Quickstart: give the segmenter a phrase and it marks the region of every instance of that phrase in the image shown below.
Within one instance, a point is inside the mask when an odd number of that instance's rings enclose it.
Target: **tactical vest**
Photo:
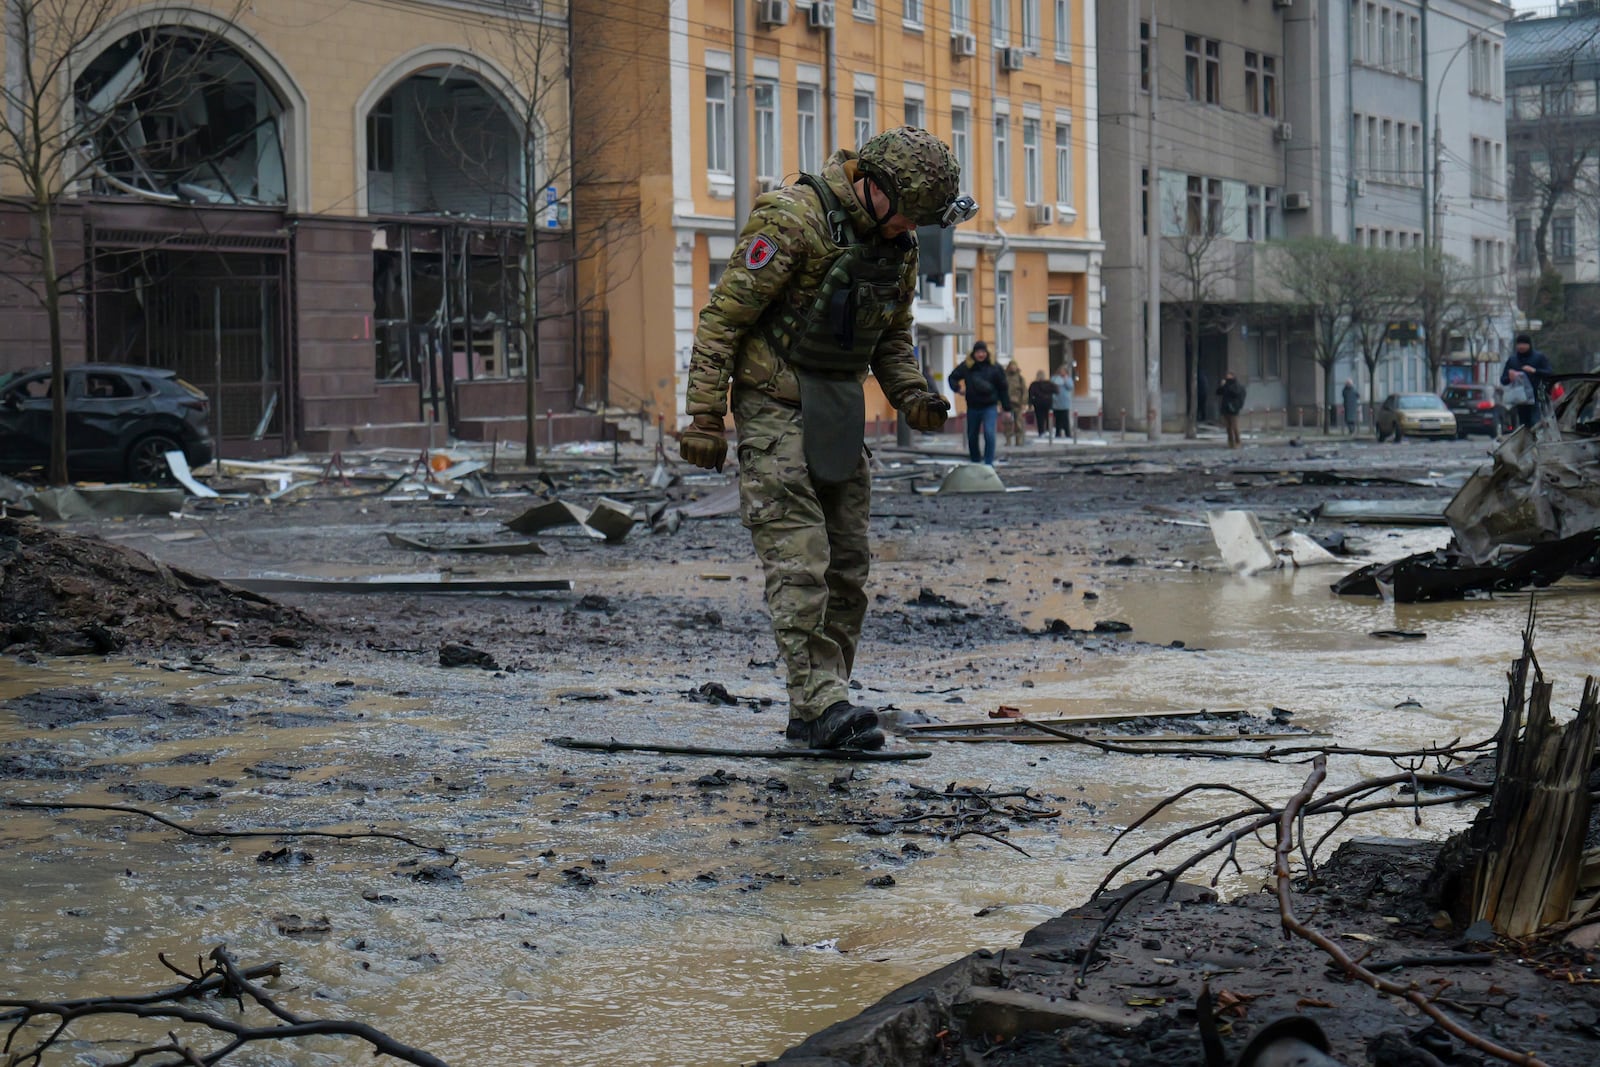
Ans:
[[[864,372],[903,298],[900,286],[906,249],[892,242],[866,243],[857,240],[844,209],[823,178],[804,173],[798,180],[816,191],[825,212],[833,242],[843,247],[809,302],[798,308],[782,300],[773,305],[760,326],[773,350],[798,369],[835,373]]]

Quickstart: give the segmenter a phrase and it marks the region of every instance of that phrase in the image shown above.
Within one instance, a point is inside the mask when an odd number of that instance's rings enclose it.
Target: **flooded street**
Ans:
[[[330,622],[329,649],[218,649],[199,659],[163,654],[0,661],[0,735],[6,800],[132,805],[196,829],[398,832],[450,855],[382,838],[193,837],[129,812],[12,810],[0,828],[0,988],[52,999],[171,985],[157,953],[185,962],[224,942],[242,963],[283,960],[282,1000],[307,1015],[361,1018],[454,1064],[741,1064],[768,1057],[975,948],[1012,946],[1025,931],[1088,896],[1114,861],[1102,857],[1116,830],[1186,783],[1221,780],[1271,798],[1294,792],[1305,768],[1237,761],[1105,755],[1077,746],[931,743],[928,761],[851,765],[571,751],[546,745],[551,736],[748,747],[776,745],[786,714],[752,559],[738,524],[722,521],[609,558],[559,543],[531,567],[575,579],[575,592],[494,602],[405,597],[393,610],[426,638],[407,639],[368,597],[298,602]],[[1343,567],[1242,578],[1223,573],[1205,530],[1107,523],[1104,516],[988,514],[969,503],[884,496],[876,534],[875,601],[858,673],[863,702],[969,721],[1002,704],[1036,717],[1202,709],[1289,710],[1292,724],[1331,744],[1407,747],[1490,735],[1498,722],[1505,670],[1519,649],[1528,597],[1399,607],[1328,592]],[[862,825],[900,810],[910,783],[942,790],[948,783],[1031,790],[1061,817],[1011,830],[1019,852],[975,835],[956,840]],[[1538,596],[1539,659],[1566,707],[1593,666],[1600,605],[1596,583],[1569,580]],[[321,1039],[246,1051],[239,1062],[300,1065],[352,1063],[354,1044]],[[1351,833],[1443,837],[1472,811],[1435,807],[1418,830],[1403,812],[1367,818]],[[432,653],[442,635],[492,649],[509,671],[443,670]],[[1443,543],[1443,530],[1365,531],[1372,558],[1388,559]],[[246,556],[250,538],[274,545],[255,570],[279,569],[292,554],[278,537],[214,525],[206,541]],[[968,618],[931,626],[907,604],[928,586],[966,605]],[[1037,635],[1052,618],[1084,630],[1107,618],[1130,624],[1132,633],[1071,642]],[[1156,823],[1167,829],[1235,809],[1238,799],[1202,796]],[[1258,886],[1270,857],[1254,849],[1222,886],[1235,893]],[[1388,761],[1356,758],[1334,765],[1331,780],[1387,773]],[[987,530],[989,550],[973,566],[953,566],[972,527]],[[316,557],[324,568],[373,566],[365,550]],[[715,680],[741,702],[712,707],[693,694]],[[1425,631],[1424,640],[1377,640],[1377,630]],[[1108,564],[1137,545],[1137,565]],[[609,597],[609,613],[579,602]]]

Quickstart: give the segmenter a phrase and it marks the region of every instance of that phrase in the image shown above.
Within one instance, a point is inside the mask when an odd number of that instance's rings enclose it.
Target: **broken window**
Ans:
[[[522,239],[510,230],[463,226],[430,226],[395,223],[376,228],[374,242],[375,371],[379,381],[415,381],[428,386],[427,396],[444,383],[489,378],[522,377],[526,374],[522,328]]]
[[[76,81],[77,129],[98,155],[92,164],[95,193],[137,196],[171,203],[283,205],[287,199],[281,124],[283,104],[258,71],[233,47],[213,36],[180,27],[161,27],[128,35],[96,58]]]
[[[383,98],[366,117],[368,209],[371,214],[432,214],[494,219],[519,218],[525,188],[522,140],[512,119],[500,100],[476,79],[451,67],[438,73],[426,72],[407,78]]]

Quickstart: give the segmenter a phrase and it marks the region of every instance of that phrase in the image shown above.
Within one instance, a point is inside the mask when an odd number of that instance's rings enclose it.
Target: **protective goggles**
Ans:
[[[979,208],[977,203],[972,197],[963,195],[956,198],[944,209],[939,221],[940,226],[946,228],[971,220],[977,215]]]

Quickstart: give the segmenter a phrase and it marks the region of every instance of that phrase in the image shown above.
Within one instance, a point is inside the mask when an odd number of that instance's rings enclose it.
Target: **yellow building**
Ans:
[[[956,233],[949,272],[924,285],[915,308],[925,367],[939,383],[975,339],[985,339],[1002,363],[1016,358],[1028,379],[1069,359],[1076,371],[1079,416],[1100,413],[1100,258],[1093,0],[997,0],[980,12],[976,0],[810,0],[752,0],[742,42],[736,47],[731,5],[717,0],[670,0],[659,13],[619,19],[610,5],[574,0],[574,101],[576,128],[600,130],[592,160],[602,179],[574,193],[579,218],[599,213],[614,221],[616,236],[586,282],[607,306],[613,405],[646,404],[671,424],[683,421],[683,391],[697,315],[732,251],[737,233],[735,174],[740,150],[748,155],[751,196],[819,167],[836,146],[856,146],[878,130],[902,124],[923,125],[951,144],[962,164],[965,190],[978,199],[982,212]],[[746,130],[734,129],[735,98],[748,101]],[[880,395],[869,392],[869,415],[893,417]],[[615,126],[619,114],[633,120],[628,130]]]
[[[5,57],[30,56],[39,71],[59,58],[72,98],[50,123],[47,143],[97,146],[62,194],[56,217],[61,256],[75,292],[63,323],[67,358],[172,366],[211,393],[223,454],[231,456],[367,444],[423,444],[453,436],[521,439],[527,403],[521,277],[532,247],[540,251],[539,411],[572,412],[580,390],[571,347],[582,311],[570,297],[575,247],[561,200],[569,186],[565,11],[537,0],[315,0],[140,2],[100,6],[77,0],[34,0],[33,25],[7,20]],[[0,350],[0,371],[38,364],[47,351],[44,314],[21,287],[0,286],[12,333]],[[29,220],[13,203],[0,219],[9,265],[30,271]],[[5,137],[0,162],[17,158],[15,136]],[[14,169],[0,178],[8,195],[22,186]],[[7,86],[19,84],[21,69],[4,71]],[[593,433],[592,418],[566,435]]]

